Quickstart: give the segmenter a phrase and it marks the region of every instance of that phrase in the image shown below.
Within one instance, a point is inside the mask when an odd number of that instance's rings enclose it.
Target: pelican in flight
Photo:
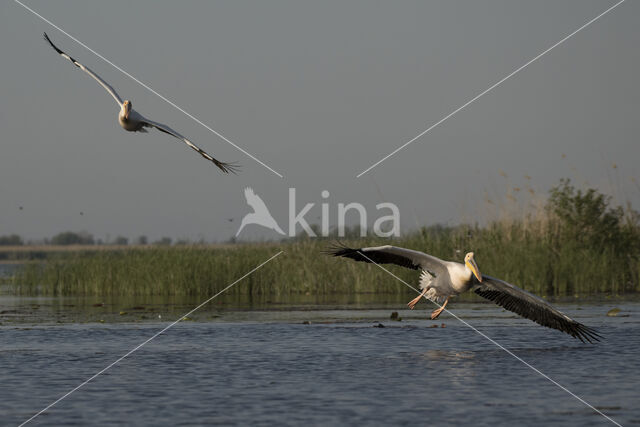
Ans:
[[[286,234],[277,223],[271,214],[263,200],[256,194],[252,188],[246,187],[244,192],[247,203],[254,211],[245,215],[242,220],[239,228],[236,234],[236,238],[245,226],[251,224],[256,224],[273,230],[284,236]]]
[[[183,136],[166,125],[150,120],[146,118],[136,111],[132,109],[132,102],[129,100],[122,100],[114,88],[92,71],[58,48],[50,39],[46,33],[44,33],[44,38],[58,54],[67,59],[94,79],[114,98],[120,107],[120,111],[118,117],[119,123],[123,129],[133,132],[147,132],[146,127],[153,127],[182,141],[191,148],[196,151],[203,157],[212,162],[225,173],[236,172],[238,168],[236,165],[219,161],[197,146]]]
[[[443,260],[419,251],[387,245],[386,246],[362,248],[357,249],[341,246],[330,248],[329,254],[338,257],[344,257],[359,261],[378,264],[394,264],[416,270],[421,270],[420,285],[422,293],[407,304],[412,309],[424,297],[442,306],[432,312],[431,319],[436,319],[445,308],[451,297],[458,295],[471,289],[477,294],[496,303],[506,309],[543,326],[559,330],[581,340],[590,342],[599,341],[600,336],[593,329],[573,320],[539,297],[504,281],[481,274],[475,261],[473,252],[466,253],[463,264]]]

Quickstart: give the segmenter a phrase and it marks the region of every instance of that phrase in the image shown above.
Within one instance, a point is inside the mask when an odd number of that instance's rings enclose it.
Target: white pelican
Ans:
[[[445,308],[450,298],[471,289],[477,294],[492,301],[510,311],[544,326],[562,331],[582,341],[599,341],[600,336],[593,329],[575,321],[556,309],[546,301],[518,287],[498,279],[481,274],[475,261],[473,252],[466,253],[464,264],[442,260],[436,257],[418,251],[387,245],[386,246],[362,248],[356,249],[343,246],[334,247],[327,251],[330,255],[349,258],[358,261],[380,264],[394,264],[416,270],[421,270],[420,286],[423,291],[419,296],[409,302],[408,306],[413,309],[423,296],[430,300],[443,305],[431,313],[431,319],[436,319]]]
[[[147,132],[146,127],[153,127],[176,138],[181,140],[191,148],[196,151],[202,156],[213,163],[225,173],[236,172],[238,167],[233,164],[221,162],[217,160],[183,136],[169,127],[163,124],[149,120],[136,111],[132,109],[132,104],[130,100],[122,100],[113,87],[112,87],[91,70],[83,65],[55,46],[45,32],[44,39],[51,45],[53,49],[63,57],[70,61],[76,66],[84,71],[99,83],[116,101],[120,107],[120,111],[118,117],[119,123],[123,129],[133,132]]]

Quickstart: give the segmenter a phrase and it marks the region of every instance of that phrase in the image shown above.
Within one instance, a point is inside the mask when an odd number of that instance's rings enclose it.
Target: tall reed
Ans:
[[[236,280],[280,250],[285,252],[229,290],[231,294],[272,295],[305,294],[318,295],[372,293],[407,294],[412,291],[376,266],[327,256],[322,253],[331,242],[327,240],[307,240],[270,245],[260,244],[220,248],[194,246],[104,251],[87,254],[64,253],[55,255],[43,264],[25,264],[12,279],[16,292],[24,294],[73,295],[211,295]],[[625,263],[607,248],[576,248],[570,244],[562,246],[557,253],[551,249],[549,236],[537,234],[514,223],[507,229],[495,222],[486,228],[464,226],[451,228],[431,227],[396,240],[369,239],[347,240],[342,243],[355,247],[389,244],[422,250],[442,258],[461,261],[466,251],[473,250],[482,273],[501,278],[540,295],[586,295],[598,293],[619,293],[640,291],[637,281],[629,280],[640,272],[638,261]],[[400,267],[388,266],[391,271],[413,286],[417,283],[417,273]]]
[[[27,263],[12,279],[16,293],[55,295],[211,295],[236,280],[280,250],[283,254],[230,289],[228,293],[240,295],[285,295],[298,294],[319,295],[379,293],[410,295],[412,291],[375,265],[334,258],[323,254],[331,240],[303,238],[282,243],[211,246],[161,246],[145,249],[134,248],[88,252],[61,252],[53,254],[43,264]],[[609,205],[609,200],[596,192],[575,190],[566,180],[554,189],[544,209],[518,217],[506,216],[485,225],[436,226],[426,227],[400,238],[392,239],[368,238],[343,240],[344,244],[354,247],[389,244],[420,250],[444,259],[461,261],[467,251],[474,251],[481,272],[510,282],[542,296],[581,296],[602,293],[617,294],[640,291],[640,228],[635,214]],[[389,265],[391,271],[410,284],[417,284],[417,272]]]

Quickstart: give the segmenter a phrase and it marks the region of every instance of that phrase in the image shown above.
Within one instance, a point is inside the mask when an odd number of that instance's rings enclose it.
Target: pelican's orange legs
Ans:
[[[431,313],[431,319],[434,320],[438,318],[438,317],[445,308],[449,300],[449,297],[447,297],[443,305]]]
[[[429,288],[428,287],[424,289],[421,294],[412,300],[406,305],[408,305],[410,309],[414,309],[415,306],[426,293],[427,292]]]

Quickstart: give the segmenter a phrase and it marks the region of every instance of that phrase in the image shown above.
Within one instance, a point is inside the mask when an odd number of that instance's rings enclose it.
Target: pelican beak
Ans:
[[[479,282],[483,282],[482,276],[476,263],[474,259],[470,258],[466,263],[466,265],[473,273]]]
[[[124,115],[125,119],[129,119],[130,110],[131,110],[129,101],[125,101],[123,104],[124,109],[125,111]]]

